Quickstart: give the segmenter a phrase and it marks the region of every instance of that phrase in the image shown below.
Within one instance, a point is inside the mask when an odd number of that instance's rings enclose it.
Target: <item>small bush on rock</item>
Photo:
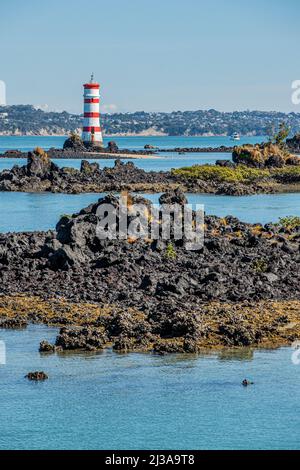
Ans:
[[[175,259],[177,255],[176,256],[176,252],[172,243],[169,243],[166,248],[166,250],[165,254],[166,258],[171,259]]]
[[[268,269],[268,264],[265,259],[261,258],[259,258],[253,262],[253,268],[256,272],[261,273],[265,273]]]
[[[279,221],[278,225],[283,227],[284,228],[289,229],[293,229],[297,227],[300,227],[300,217],[296,216],[287,216],[279,219]]]

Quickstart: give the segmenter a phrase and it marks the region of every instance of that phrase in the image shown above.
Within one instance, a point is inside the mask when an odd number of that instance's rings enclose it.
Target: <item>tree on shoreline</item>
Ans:
[[[270,142],[280,146],[284,144],[286,139],[288,136],[291,130],[289,126],[284,121],[280,123],[279,127],[278,132],[274,132]]]

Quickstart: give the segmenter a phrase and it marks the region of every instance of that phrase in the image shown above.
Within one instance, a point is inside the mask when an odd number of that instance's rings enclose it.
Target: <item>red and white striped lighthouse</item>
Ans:
[[[84,114],[83,127],[82,138],[83,142],[103,146],[103,139],[100,124],[100,87],[99,83],[95,83],[92,74],[90,82],[83,85],[84,87]]]

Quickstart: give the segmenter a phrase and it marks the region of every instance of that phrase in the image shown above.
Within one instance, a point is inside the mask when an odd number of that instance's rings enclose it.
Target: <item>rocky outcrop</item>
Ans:
[[[45,151],[40,148],[36,148],[33,152],[29,152],[28,155],[26,170],[28,177],[35,177],[43,179],[51,178],[51,175],[59,170],[59,169],[51,160]]]
[[[44,353],[54,353],[56,350],[55,346],[51,344],[47,341],[43,340],[45,341],[41,341],[39,349],[39,352]]]
[[[12,318],[0,318],[0,328],[9,329],[22,329],[26,328],[28,323],[27,323],[26,319],[22,318],[22,316],[18,316],[18,315]]]
[[[294,165],[300,165],[300,159],[290,153],[285,146],[268,142],[268,143],[238,146],[233,149],[232,156],[233,162],[237,164],[241,164],[257,168],[265,168],[263,167],[272,168],[281,168],[287,164],[291,164],[291,158]]]
[[[81,328],[77,327],[69,328],[63,327],[65,328],[61,328],[60,332],[56,340],[55,346],[64,350],[75,350],[80,349],[90,351],[102,349],[107,339],[103,332],[103,329],[99,329],[86,327]]]
[[[261,193],[270,193],[281,190],[280,184],[292,184],[300,182],[300,175],[296,172],[276,174],[254,179],[243,183],[231,181],[226,182],[211,178],[204,180],[205,174],[201,178],[194,175],[191,167],[191,176],[181,170],[167,171],[146,171],[135,166],[133,162],[124,163],[118,158],[113,168],[100,168],[98,163],[90,163],[86,160],[82,160],[80,170],[67,167],[60,168],[54,164],[46,153],[37,149],[34,153],[29,152],[27,165],[21,167],[15,166],[10,170],[5,170],[0,173],[0,191],[49,192],[77,193],[86,192],[134,191],[139,192],[164,192],[171,189],[179,188],[184,191],[189,192],[234,195],[243,195]],[[235,171],[235,165],[231,162],[223,162],[219,161],[217,166],[198,166],[204,168],[212,169],[224,166],[224,171]],[[234,179],[234,172],[231,177]]]
[[[41,371],[37,371],[33,372],[30,372],[24,377],[31,381],[43,381],[48,379],[48,375],[45,372]]]
[[[18,150],[8,150],[4,152],[3,157],[6,158],[23,158],[25,154]]]
[[[64,142],[63,149],[66,150],[71,150],[77,152],[87,151],[86,150],[86,148],[84,144],[79,135],[75,134],[73,134]]]
[[[86,160],[82,160],[81,163],[80,172],[86,175],[92,175],[99,174],[99,172],[100,168],[98,163],[94,162],[95,163],[90,163]]]
[[[222,219],[212,216],[205,216],[206,231],[204,248],[196,253],[186,251],[180,239],[172,241],[176,257],[168,259],[165,254],[169,241],[159,240],[137,240],[134,244],[127,240],[99,240],[96,233],[98,208],[103,204],[111,204],[118,210],[119,199],[114,196],[109,195],[71,216],[64,216],[59,220],[55,231],[11,234],[2,234],[0,238],[0,280],[1,292],[7,293],[21,289],[30,292],[43,292],[45,285],[50,292],[57,292],[58,285],[60,294],[79,300],[82,294],[87,294],[84,288],[86,282],[91,284],[88,294],[93,301],[103,294],[106,286],[109,293],[104,294],[106,299],[131,296],[140,297],[134,289],[136,285],[141,286],[141,295],[144,290],[155,297],[165,296],[180,299],[185,291],[191,293],[201,300],[236,298],[240,299],[263,298],[271,291],[275,298],[286,298],[297,293],[299,288],[297,283],[300,233],[300,227],[293,228],[270,224],[265,226],[246,224],[233,217]],[[185,196],[177,190],[169,192],[161,197],[161,203],[172,202],[185,203]],[[109,274],[121,276],[122,282],[112,293],[109,287]],[[141,198],[129,197],[129,204],[144,202]],[[44,275],[38,284],[36,276],[42,268]],[[174,276],[173,271],[177,267],[180,274]],[[78,277],[78,282],[72,281],[73,276]],[[243,289],[237,289],[242,282]],[[147,265],[147,273],[142,273]],[[128,222],[132,219],[128,213]],[[271,275],[275,275],[275,282]]]
[[[150,144],[146,144],[144,147],[145,150],[154,150],[156,147]]]
[[[188,201],[184,193],[178,188],[174,189],[176,190],[171,190],[166,193],[161,195],[159,199],[159,203],[162,205],[163,204],[168,204],[166,205],[172,204],[176,204],[183,205],[188,203]]]
[[[107,151],[113,153],[117,153],[119,150],[119,148],[115,141],[109,141],[107,147]]]
[[[220,218],[206,215],[204,245],[196,251],[188,251],[183,240],[173,239],[172,230],[170,240],[132,239],[120,239],[100,240],[97,235],[98,211],[102,204],[112,204],[117,212],[119,201],[114,195],[108,195],[74,215],[60,218],[55,231],[30,233],[1,234],[0,241],[0,313],[3,297],[17,293],[43,299],[63,298],[75,304],[88,303],[84,313],[75,313],[71,317],[57,306],[45,321],[45,303],[42,311],[28,307],[29,315],[26,321],[44,321],[65,326],[60,332],[55,347],[64,350],[75,349],[98,350],[112,343],[115,350],[154,350],[160,353],[171,351],[184,352],[197,352],[200,347],[217,344],[227,347],[262,345],[276,338],[288,342],[300,336],[300,309],[293,307],[292,300],[300,301],[300,225],[295,219],[294,223],[258,225],[246,224],[233,217]],[[177,190],[163,195],[160,202],[185,204],[185,196]],[[20,316],[20,311],[13,302],[10,309],[3,305],[4,325],[9,311]],[[133,204],[143,202],[141,198],[128,196],[129,208]],[[92,303],[102,305],[103,312],[93,312]],[[53,349],[44,343],[39,350],[43,352]],[[127,222],[133,221],[129,210]],[[148,208],[151,202],[144,201]],[[73,326],[80,321],[80,327]],[[68,304],[65,311],[70,311]]]
[[[297,134],[291,138],[287,139],[286,140],[286,144],[289,149],[293,152],[298,153],[300,153],[300,134]]]
[[[167,189],[180,184],[175,176],[172,176],[170,172],[147,172],[136,167],[132,162],[124,163],[120,159],[116,160],[114,168],[106,168],[100,169],[98,163],[90,163],[86,160],[82,160],[81,166],[80,170],[66,167],[60,168],[49,159],[47,154],[41,155],[34,153],[29,153],[27,165],[21,167],[15,166],[10,170],[5,170],[0,173],[0,191],[51,192],[77,193],[84,192],[100,192],[130,190],[145,191],[154,191],[161,192]]]
[[[242,381],[242,385],[245,387],[246,387],[253,384],[253,382],[248,380],[249,379],[245,379]]]
[[[235,166],[234,162],[233,162],[230,160],[217,160],[216,163],[217,166],[232,168],[236,167]]]

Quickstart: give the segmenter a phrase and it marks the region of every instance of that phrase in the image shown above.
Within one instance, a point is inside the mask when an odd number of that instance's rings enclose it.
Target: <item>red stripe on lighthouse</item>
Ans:
[[[100,117],[100,113],[92,112],[85,112],[84,115],[84,117],[89,118],[96,118]]]
[[[93,130],[95,132],[100,132],[101,130],[101,128],[99,127],[95,127],[90,126],[86,127],[83,127],[83,131],[86,132],[91,132]]]
[[[99,89],[100,87],[100,85],[98,84],[91,83],[87,84],[84,84],[84,88],[87,89]]]
[[[84,98],[84,103],[98,103],[100,102],[99,98],[86,98],[85,100]]]

